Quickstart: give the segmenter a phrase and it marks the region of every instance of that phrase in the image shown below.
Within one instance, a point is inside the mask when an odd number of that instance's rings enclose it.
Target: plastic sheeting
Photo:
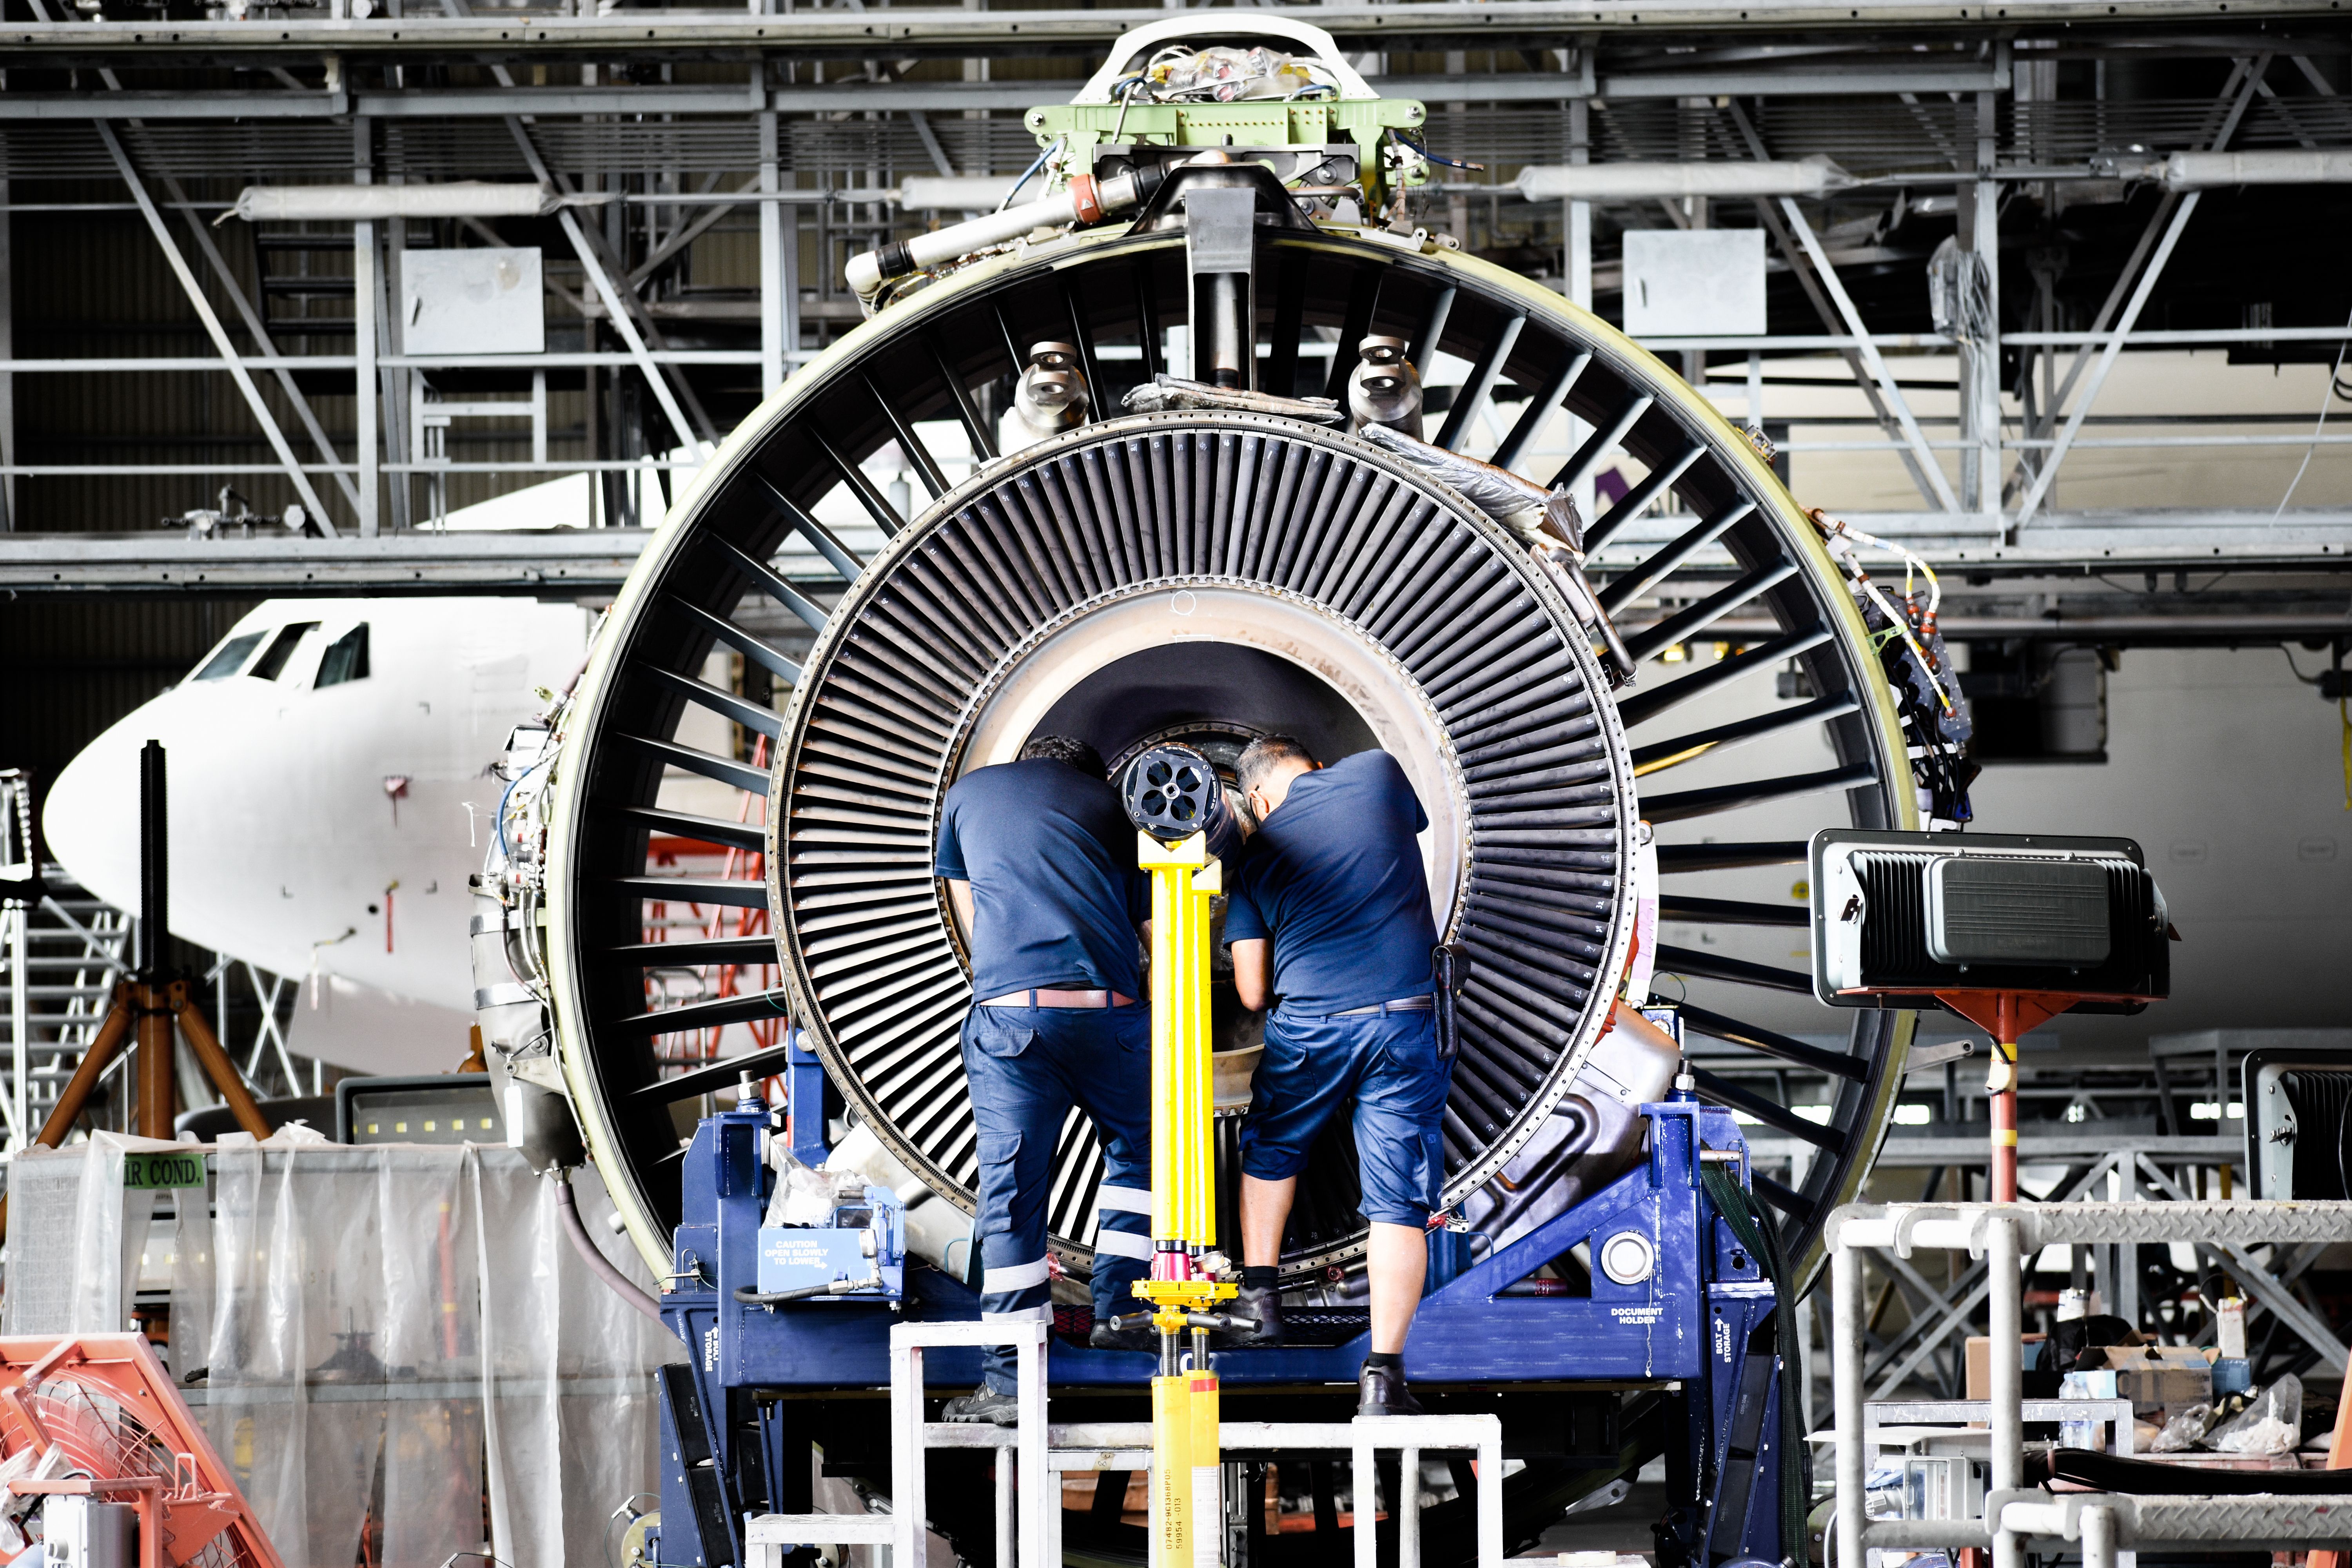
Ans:
[[[101,1131],[86,1142],[54,1150],[35,1146],[12,1157],[7,1173],[9,1213],[7,1289],[0,1319],[10,1336],[122,1331],[128,1325],[131,1293],[138,1288],[142,1253],[149,1250],[151,1224],[160,1207],[168,1211],[173,1194],[125,1190],[123,1156],[131,1152],[182,1149],[181,1145]],[[173,1248],[169,1233],[159,1236],[154,1265],[168,1268]]]
[[[655,1489],[656,1417],[651,1368],[683,1350],[591,1275],[563,1232],[550,1187],[507,1148],[257,1144],[247,1140],[215,1151],[212,1204],[182,1201],[173,1238],[173,1365],[176,1374],[205,1369],[190,1396],[289,1568],[337,1568],[366,1559],[391,1568],[437,1568],[454,1552],[488,1552],[513,1568],[607,1561],[607,1517],[630,1496]],[[137,1142],[119,1139],[20,1159],[13,1170],[8,1312],[11,1332],[121,1327],[121,1254],[145,1228],[147,1194],[121,1193],[121,1152]],[[575,1175],[575,1195],[594,1236],[611,1202],[592,1169]],[[114,1279],[59,1291],[47,1282],[58,1267],[102,1268],[114,1257]],[[653,1283],[626,1243],[608,1242],[606,1254],[643,1287]],[[48,1256],[65,1233],[73,1258]]]

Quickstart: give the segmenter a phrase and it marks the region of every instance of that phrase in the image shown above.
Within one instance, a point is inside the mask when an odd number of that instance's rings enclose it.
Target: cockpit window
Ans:
[[[369,626],[362,622],[329,645],[322,657],[314,686],[320,689],[369,678]]]
[[[273,680],[280,678],[296,648],[306,634],[317,629],[320,623],[293,623],[279,630],[262,656],[247,673],[256,679]]]
[[[255,631],[228,639],[197,671],[193,679],[199,681],[220,679],[236,674],[268,633],[264,631]]]

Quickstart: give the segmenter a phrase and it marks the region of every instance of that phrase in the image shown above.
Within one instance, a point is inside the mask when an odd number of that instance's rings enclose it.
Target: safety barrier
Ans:
[[[2000,1351],[2021,1339],[2021,1260],[2050,1246],[2185,1243],[2235,1249],[2268,1242],[2352,1241],[2352,1202],[2192,1202],[2158,1204],[1939,1205],[1848,1205],[1832,1215],[1824,1237],[1831,1250],[1837,1502],[1835,1565],[1862,1568],[1869,1549],[1907,1551],[1952,1546],[1991,1547],[1994,1568],[2021,1568],[2022,1543],[2028,1537],[2078,1542],[2087,1568],[2116,1568],[2117,1547],[2154,1542],[2230,1542],[2284,1550],[2352,1539],[2352,1501],[2331,1497],[2056,1495],[2023,1486],[2023,1414],[2021,1358]],[[1989,1281],[1990,1473],[1980,1518],[1870,1522],[1864,1514],[1869,1444],[1863,1392],[1864,1295],[1860,1252],[1880,1248],[1906,1258],[1917,1247],[1966,1252],[1987,1260]]]
[[[784,1547],[807,1544],[879,1543],[893,1548],[892,1568],[926,1568],[922,1453],[928,1449],[983,1447],[1002,1450],[996,1471],[997,1562],[1008,1568],[1055,1568],[1062,1560],[1058,1479],[1066,1472],[1147,1469],[1152,1460],[1150,1422],[1045,1425],[1045,1323],[905,1323],[892,1328],[892,1514],[747,1515],[745,1538],[751,1568],[779,1568]],[[1356,1498],[1375,1497],[1377,1455],[1396,1450],[1402,1476],[1414,1477],[1424,1450],[1473,1450],[1476,1456],[1475,1524],[1479,1563],[1496,1566],[1504,1561],[1501,1424],[1492,1414],[1372,1417],[1326,1423],[1221,1422],[1220,1443],[1225,1457],[1307,1449],[1349,1451]],[[921,1358],[925,1347],[1005,1345],[1015,1345],[1019,1420],[1013,1427],[924,1422]],[[1419,1508],[1396,1509],[1399,1568],[1420,1568]],[[1354,1530],[1354,1568],[1375,1568],[1375,1530]]]

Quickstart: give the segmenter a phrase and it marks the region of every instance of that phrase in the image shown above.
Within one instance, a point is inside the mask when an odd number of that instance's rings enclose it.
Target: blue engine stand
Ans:
[[[1683,1099],[1641,1106],[1649,1131],[1641,1163],[1590,1198],[1472,1262],[1471,1237],[1433,1230],[1431,1279],[1406,1349],[1417,1392],[1531,1390],[1536,1407],[1574,1397],[1563,1385],[1661,1396],[1671,1506],[1658,1531],[1662,1568],[1711,1568],[1737,1558],[1781,1559],[1780,1396],[1772,1283],[1711,1202],[1701,1179],[1703,1162],[1719,1162],[1747,1184],[1746,1143],[1728,1112]],[[686,1154],[673,1286],[662,1298],[664,1315],[690,1352],[688,1365],[663,1369],[661,1564],[713,1568],[742,1562],[741,1521],[746,1511],[809,1511],[808,1442],[812,1435],[793,1405],[813,1396],[877,1397],[888,1389],[887,1331],[892,1321],[977,1319],[978,1298],[962,1281],[908,1258],[903,1301],[841,1297],[769,1307],[738,1302],[736,1290],[758,1288],[760,1227],[775,1175],[763,1156],[782,1119],[755,1100],[702,1121]],[[1220,1352],[1213,1358],[1229,1405],[1254,1391],[1353,1389],[1369,1335],[1342,1343]],[[1146,1393],[1155,1357],[1055,1344],[1049,1358],[1052,1386],[1076,1394]],[[1528,1277],[1580,1244],[1591,1264],[1590,1296],[1536,1294]],[[978,1352],[933,1351],[929,1370],[959,1393],[979,1381]],[[821,1104],[822,1077],[813,1057],[791,1084],[799,1104]],[[1603,1264],[1641,1261],[1647,1247],[1647,1275],[1621,1284]],[[823,1160],[823,1142],[795,1136],[793,1152],[806,1163]],[[823,1125],[814,1114],[791,1118],[794,1131]],[[1514,1446],[1507,1406],[1505,1452]]]

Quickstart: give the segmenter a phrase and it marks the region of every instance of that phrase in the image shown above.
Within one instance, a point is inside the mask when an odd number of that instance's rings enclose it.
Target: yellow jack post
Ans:
[[[1210,997],[1210,896],[1222,889],[1222,864],[1208,854],[1206,836],[1197,833],[1171,846],[1147,833],[1139,834],[1139,862],[1152,877],[1151,1038],[1154,1257],[1151,1277],[1133,1285],[1137,1296],[1151,1303],[1161,1346],[1160,1374],[1153,1380],[1154,1452],[1150,1528],[1151,1568],[1216,1568],[1222,1560],[1223,1516],[1218,1382],[1207,1365],[1206,1313],[1237,1289],[1210,1279],[1201,1259],[1215,1244],[1215,1189]],[[1181,1348],[1190,1332],[1190,1363]]]

